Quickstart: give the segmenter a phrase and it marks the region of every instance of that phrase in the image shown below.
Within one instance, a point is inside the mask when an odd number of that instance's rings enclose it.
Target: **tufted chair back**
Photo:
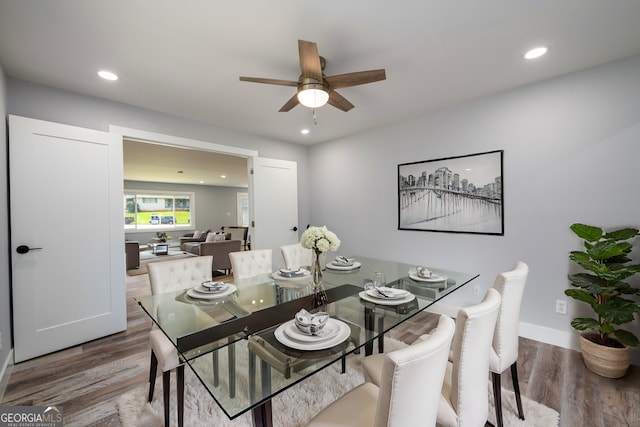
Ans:
[[[499,274],[496,279],[493,288],[497,290],[502,296],[502,301],[493,338],[493,346],[490,359],[490,368],[492,372],[501,373],[512,365],[518,359],[518,344],[519,334],[518,330],[520,310],[522,298],[529,270],[527,264],[522,262],[518,262],[513,270]]]
[[[234,252],[229,253],[234,279],[234,280],[238,280],[263,274],[267,274],[272,272],[272,249],[263,249],[261,250],[254,250]]]
[[[284,262],[285,268],[290,269],[295,269],[301,267],[307,267],[311,266],[313,253],[311,249],[305,248],[299,243],[288,245],[280,247]]]
[[[200,284],[204,281],[212,279],[212,274],[213,256],[202,256],[200,257],[191,257],[168,261],[149,263],[147,266],[152,294],[158,294],[191,288]]]
[[[469,426],[484,426],[488,418],[488,395],[489,357],[492,339],[501,300],[500,294],[494,289],[489,289],[481,303],[474,306],[459,309],[456,321],[456,329],[452,346],[453,360],[448,369],[442,391],[442,396],[438,411],[438,425],[464,427]]]
[[[378,399],[375,423],[376,427],[388,426],[393,427],[398,427],[424,425],[435,425],[438,409],[439,398],[446,369],[448,356],[455,328],[455,322],[447,316],[441,316],[437,326],[430,334],[421,336],[415,343],[410,346],[387,354],[383,363],[380,389]]]

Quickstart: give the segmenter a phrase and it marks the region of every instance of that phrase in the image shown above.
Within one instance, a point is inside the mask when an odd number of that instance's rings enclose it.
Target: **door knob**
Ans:
[[[32,250],[40,250],[44,249],[39,247],[37,248],[31,248],[27,245],[21,245],[16,248],[16,252],[20,254],[24,254],[27,253]]]
[[[295,226],[292,228],[290,229],[295,232],[296,231],[298,230],[297,226]]]

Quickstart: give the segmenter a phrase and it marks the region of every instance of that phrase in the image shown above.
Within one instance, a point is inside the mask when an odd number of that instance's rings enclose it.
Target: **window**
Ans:
[[[162,192],[131,190],[125,190],[124,199],[124,230],[148,231],[187,228],[195,224],[194,212],[195,198],[195,193]]]
[[[241,193],[237,193],[237,226],[249,226],[249,206],[248,193],[243,192]]]

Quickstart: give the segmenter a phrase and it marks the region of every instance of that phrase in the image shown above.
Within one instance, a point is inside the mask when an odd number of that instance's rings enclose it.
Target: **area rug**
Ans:
[[[127,270],[127,274],[131,276],[135,276],[148,273],[146,265],[152,262],[159,262],[191,257],[195,255],[178,250],[169,250],[167,255],[155,255],[148,251],[144,251],[140,252],[140,265],[138,268]]]
[[[336,363],[321,372],[290,388],[273,399],[273,417],[274,427],[295,427],[304,426],[315,414],[348,391],[364,381],[361,366],[362,355],[352,355],[347,360],[347,373],[340,374],[340,364]],[[184,426],[210,425],[220,427],[252,427],[251,413],[246,413],[232,421],[224,414],[188,367],[185,370],[185,403]],[[153,402],[147,404],[148,385],[139,387],[121,396],[117,402],[122,427],[154,427],[163,425],[162,379],[160,375],[156,382]],[[554,410],[522,396],[526,420],[519,420],[516,415],[517,411],[513,392],[503,389],[503,409],[504,425],[511,427],[549,427],[558,426],[559,414]],[[177,425],[175,373],[172,373],[171,418],[171,425]],[[388,352],[406,345],[387,337],[384,344]],[[492,395],[489,384],[490,408],[489,420],[495,424]],[[239,365],[237,369],[245,369]]]

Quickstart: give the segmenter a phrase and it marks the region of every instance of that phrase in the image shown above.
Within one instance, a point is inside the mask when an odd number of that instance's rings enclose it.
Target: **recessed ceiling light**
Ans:
[[[542,56],[547,53],[548,49],[547,47],[541,46],[542,47],[537,47],[532,49],[528,51],[524,54],[525,59],[534,59]]]
[[[220,178],[225,179],[226,177],[226,175],[221,175]]]
[[[303,129],[302,128],[301,133],[305,135],[310,133],[310,130],[308,129]]]
[[[98,74],[102,79],[113,81],[118,80],[118,76],[114,73],[109,71],[103,70],[102,70],[98,72]]]
[[[199,181],[200,184],[204,184],[204,181]]]

